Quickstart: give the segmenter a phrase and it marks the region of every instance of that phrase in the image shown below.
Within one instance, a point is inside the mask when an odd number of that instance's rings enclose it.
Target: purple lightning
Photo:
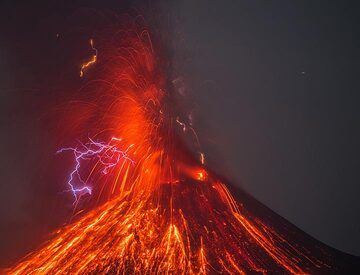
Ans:
[[[80,173],[81,165],[82,161],[90,161],[96,159],[104,166],[100,171],[104,174],[108,174],[109,170],[114,167],[122,160],[129,161],[134,165],[134,161],[128,157],[128,152],[131,147],[133,147],[132,143],[125,151],[121,150],[117,147],[117,143],[121,142],[120,138],[112,137],[109,143],[99,142],[89,138],[89,142],[85,143],[80,143],[81,147],[73,148],[71,147],[63,148],[57,151],[57,153],[62,153],[68,151],[73,152],[75,159],[75,166],[72,170],[70,174],[67,182],[73,195],[75,199],[74,204],[78,201],[78,195],[87,194],[91,195],[92,189],[86,181],[82,179]],[[81,186],[83,187],[76,187]]]

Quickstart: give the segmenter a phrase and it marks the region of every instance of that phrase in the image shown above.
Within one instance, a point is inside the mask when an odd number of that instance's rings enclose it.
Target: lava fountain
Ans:
[[[94,197],[101,203],[56,232],[54,237],[7,270],[11,274],[209,274],[217,273],[232,274],[279,273],[283,274],[330,273],[346,269],[353,263],[353,259],[316,241],[244,193],[232,191],[227,182],[203,165],[203,153],[198,161],[180,138],[178,129],[185,126],[179,121],[172,107],[172,98],[167,73],[169,61],[159,54],[158,43],[153,43],[146,28],[136,25],[115,34],[106,50],[96,49],[96,40],[90,40],[91,46],[96,54],[81,66],[80,76],[84,78],[93,67],[101,68],[101,76],[89,81],[81,91],[86,94],[91,89],[91,96],[84,96],[87,108],[74,122],[84,133],[80,144],[60,149],[57,153],[73,155],[74,166],[69,173],[67,190],[73,194],[75,207],[85,197]]]

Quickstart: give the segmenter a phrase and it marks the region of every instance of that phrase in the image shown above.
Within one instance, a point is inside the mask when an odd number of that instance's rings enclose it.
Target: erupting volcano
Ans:
[[[92,209],[78,214],[72,223],[58,230],[50,240],[7,270],[11,274],[211,274],[217,273],[228,274],[282,274],[331,273],[350,272],[355,266],[354,258],[334,250],[313,239],[243,192],[234,190],[224,179],[204,165],[204,155],[198,151],[199,159],[181,138],[185,131],[195,135],[191,126],[181,120],[176,112],[172,86],[168,70],[170,62],[161,53],[162,47],[148,29],[134,23],[130,28],[116,31],[108,43],[91,38],[90,42],[94,55],[81,66],[80,77],[91,79],[93,72],[97,77],[88,81],[79,94],[80,98],[70,106],[73,122],[70,126],[82,133],[78,138],[79,142],[59,149],[58,155],[68,156],[73,165],[70,170],[68,180],[64,185],[68,194],[73,196],[74,207],[78,208],[84,199],[94,201]]]

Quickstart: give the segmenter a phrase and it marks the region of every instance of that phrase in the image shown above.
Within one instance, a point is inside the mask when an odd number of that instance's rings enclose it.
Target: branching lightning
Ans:
[[[81,173],[81,166],[83,162],[89,162],[96,160],[102,165],[101,172],[104,174],[108,174],[111,169],[118,165],[120,161],[128,161],[134,164],[134,162],[128,155],[129,149],[134,145],[130,145],[126,150],[122,150],[118,148],[119,143],[121,142],[121,138],[112,137],[109,143],[106,143],[98,141],[94,141],[93,139],[89,138],[89,142],[85,143],[81,143],[80,147],[73,148],[71,147],[63,148],[57,151],[57,153],[61,153],[69,151],[73,153],[75,161],[75,165],[70,174],[67,183],[75,199],[74,203],[76,203],[79,196],[87,193],[90,194],[92,193],[92,189],[87,181],[82,178]]]

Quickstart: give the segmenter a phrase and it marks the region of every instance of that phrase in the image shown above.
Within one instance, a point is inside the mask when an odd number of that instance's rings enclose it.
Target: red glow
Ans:
[[[104,168],[101,161],[92,161],[83,177],[93,184],[98,197],[106,197],[106,202],[85,214],[73,223],[60,229],[53,238],[11,268],[9,273],[16,274],[119,274],[141,274],[224,273],[233,274],[278,272],[299,274],[308,272],[306,268],[324,265],[302,247],[292,243],[271,226],[252,215],[236,200],[222,181],[204,166],[204,156],[202,152],[199,164],[179,139],[172,125],[180,124],[184,129],[184,124],[171,114],[171,106],[166,81],[166,68],[162,68],[163,60],[157,55],[146,29],[122,31],[120,43],[108,53],[100,54],[106,61],[97,85],[93,89],[93,96],[85,107],[74,105],[75,112],[81,113],[73,123],[85,127],[96,140],[107,140],[111,137],[121,137],[121,145],[133,161],[119,161],[104,173],[100,173]],[[87,67],[101,65],[96,53],[90,61],[82,65],[80,76]]]

